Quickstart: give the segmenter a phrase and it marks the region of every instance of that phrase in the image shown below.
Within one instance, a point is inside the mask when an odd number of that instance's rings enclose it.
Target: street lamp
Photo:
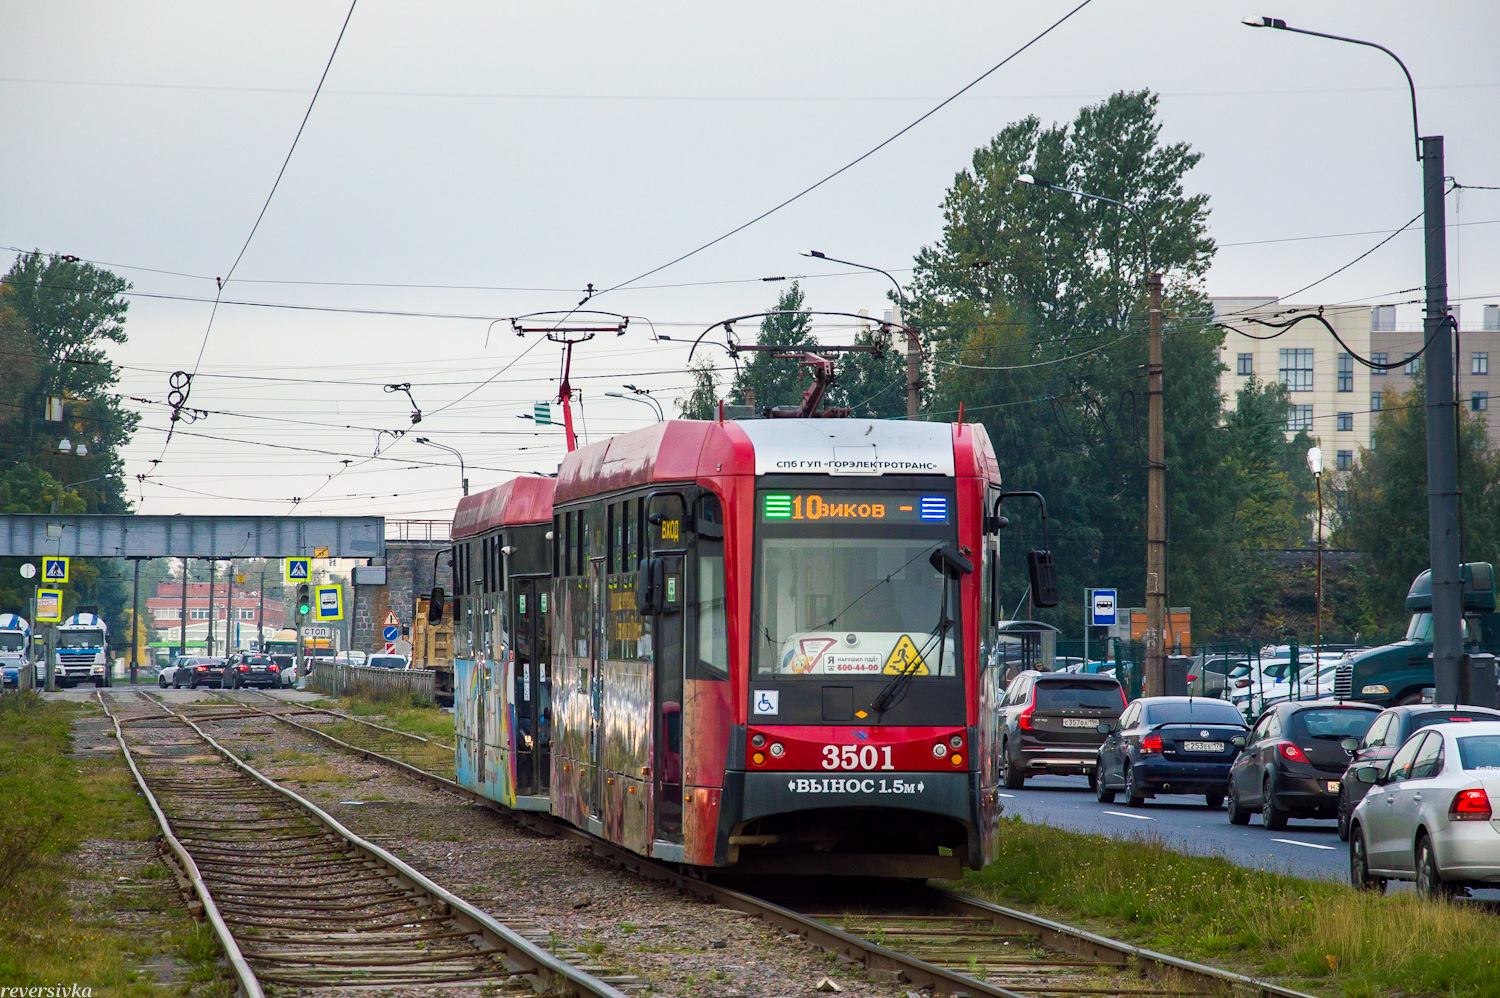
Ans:
[[[1272,17],[1252,17],[1242,23],[1255,28],[1267,28],[1360,46],[1383,52],[1399,65],[1408,83],[1416,155],[1423,168],[1426,305],[1424,323],[1430,576],[1432,595],[1432,633],[1435,703],[1459,703],[1463,657],[1463,612],[1460,567],[1456,424],[1457,415],[1454,387],[1455,323],[1449,317],[1446,269],[1446,216],[1443,136],[1420,135],[1414,82],[1404,62],[1387,47],[1373,42],[1288,26],[1284,20]]]
[[[896,290],[898,306],[901,310],[901,324],[907,340],[907,420],[917,420],[920,415],[920,390],[922,385],[920,361],[921,349],[917,329],[907,322],[904,290],[896,279],[888,271],[874,266],[832,257],[816,249],[800,250],[800,255],[824,260],[884,275],[890,280]]]
[[[664,418],[663,414],[656,402],[648,396],[644,398],[638,396],[646,394],[642,392],[632,395],[614,391],[607,391],[603,394],[609,397],[614,397],[647,405],[652,410],[657,422],[662,422]]]
[[[1148,321],[1148,462],[1146,599],[1147,603],[1145,696],[1159,696],[1165,694],[1165,654],[1166,600],[1168,575],[1165,497],[1166,473],[1164,442],[1162,334],[1161,330],[1162,284],[1161,273],[1150,268],[1148,231],[1144,218],[1136,208],[1123,201],[1038,180],[1031,174],[1019,174],[1016,181],[1028,185],[1112,204],[1127,211],[1135,218],[1141,231],[1141,251],[1146,269],[1149,300]]]
[[[462,486],[462,495],[469,496],[469,481],[467,477],[463,457],[457,450],[444,444],[433,441],[426,437],[414,437],[416,443],[435,447],[446,451],[454,455],[459,460]]]
[[[113,476],[111,475],[105,475],[69,484],[62,487],[57,496],[53,501],[50,512],[53,516],[59,512],[61,499],[67,491],[80,485],[94,482],[103,481]],[[80,449],[84,446],[80,444]]]
[[[1318,510],[1317,527],[1317,607],[1316,630],[1317,662],[1321,666],[1323,605],[1322,559],[1324,540],[1324,511],[1321,484],[1321,478],[1323,471],[1323,456],[1320,447],[1314,446],[1308,450],[1306,457],[1308,465],[1315,478],[1317,493]]]

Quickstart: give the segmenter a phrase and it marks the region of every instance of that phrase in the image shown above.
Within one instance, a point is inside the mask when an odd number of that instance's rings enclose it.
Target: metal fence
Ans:
[[[318,662],[313,665],[307,680],[307,689],[333,696],[341,696],[346,694],[372,696],[396,694],[409,694],[432,700],[435,694],[434,673],[430,670],[398,670]]]

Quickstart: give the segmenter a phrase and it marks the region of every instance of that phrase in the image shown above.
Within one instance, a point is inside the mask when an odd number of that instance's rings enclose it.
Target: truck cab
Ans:
[[[1383,706],[1422,703],[1423,691],[1435,685],[1432,657],[1432,600],[1430,571],[1424,571],[1413,581],[1404,604],[1411,615],[1405,636],[1395,643],[1347,655],[1339,665],[1334,690],[1336,697],[1366,701]],[[1496,612],[1495,574],[1493,564],[1480,562],[1462,565],[1465,653],[1500,654],[1500,613]]]
[[[66,688],[85,682],[92,682],[98,689],[111,685],[110,667],[107,657],[107,627],[103,619],[95,613],[85,611],[74,614],[57,626],[53,652],[53,681],[58,688]]]
[[[28,647],[30,643],[30,624],[25,618],[13,613],[0,614],[0,681],[6,687],[20,686],[21,669],[28,667]]]

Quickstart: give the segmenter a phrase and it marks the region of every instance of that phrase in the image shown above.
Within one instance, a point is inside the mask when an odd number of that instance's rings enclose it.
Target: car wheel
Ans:
[[[1387,886],[1386,878],[1372,875],[1369,868],[1364,830],[1356,827],[1351,829],[1349,837],[1350,855],[1350,876],[1352,886],[1357,890],[1383,894]]]
[[[1132,807],[1143,807],[1146,799],[1144,789],[1139,786],[1134,767],[1127,764],[1124,790],[1127,804]]]
[[[1452,898],[1455,892],[1452,886],[1443,881],[1436,865],[1435,851],[1432,847],[1430,838],[1424,834],[1417,842],[1415,854],[1416,878],[1415,890],[1417,894],[1430,900],[1447,900]]]
[[[1113,804],[1116,797],[1116,792],[1106,788],[1103,776],[1103,763],[1101,758],[1096,763],[1094,774],[1094,787],[1097,802],[1104,804]]]
[[[1009,753],[1008,746],[1002,745],[1001,753],[1002,781],[1005,788],[1013,790],[1023,788],[1025,779],[1024,773],[1012,764]]]
[[[1281,830],[1286,828],[1290,814],[1276,805],[1274,799],[1272,784],[1268,776],[1263,785],[1263,792],[1261,812],[1263,826],[1272,830]]]
[[[1098,780],[1098,767],[1097,763],[1095,768],[1089,771],[1086,775],[1088,787],[1092,790],[1096,789]]]
[[[1342,792],[1339,797],[1337,827],[1338,838],[1342,841],[1348,841],[1350,836],[1349,825],[1350,816],[1347,798]]]
[[[163,676],[159,675],[157,684],[159,688],[164,689],[168,689],[168,684]]]
[[[1210,793],[1205,795],[1206,804],[1211,809],[1217,809],[1224,806],[1225,798],[1223,793]]]

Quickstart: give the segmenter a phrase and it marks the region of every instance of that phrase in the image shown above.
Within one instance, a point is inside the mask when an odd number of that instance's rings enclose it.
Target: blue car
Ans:
[[[1112,803],[1121,791],[1131,806],[1139,806],[1158,793],[1203,795],[1210,808],[1222,807],[1228,785],[1230,768],[1239,750],[1232,739],[1247,734],[1248,728],[1238,710],[1227,701],[1189,697],[1140,698],[1129,705],[1116,724],[1101,722],[1101,730],[1109,729],[1098,754],[1096,796],[1101,803]]]

